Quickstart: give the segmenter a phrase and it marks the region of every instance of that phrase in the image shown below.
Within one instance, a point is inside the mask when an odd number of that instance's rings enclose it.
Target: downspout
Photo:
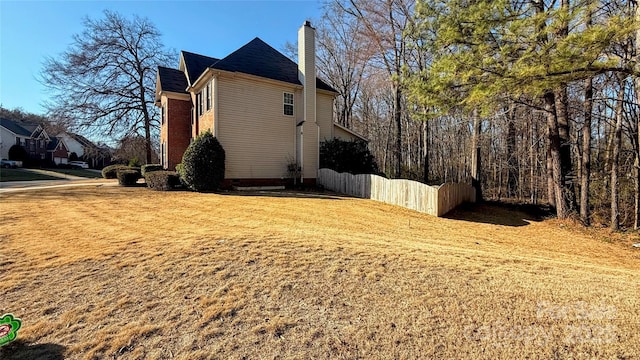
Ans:
[[[304,134],[303,130],[304,128],[303,124],[306,122],[303,120],[296,125],[298,134],[297,138],[299,142],[297,151],[299,159],[298,160],[298,164],[300,168],[300,184],[304,183],[303,182],[304,176],[304,144],[303,137],[304,139]]]

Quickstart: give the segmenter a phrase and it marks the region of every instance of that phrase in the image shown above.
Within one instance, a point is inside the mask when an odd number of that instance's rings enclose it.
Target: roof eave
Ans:
[[[368,143],[369,141],[370,140],[352,130],[343,126],[339,124],[334,122],[333,124],[334,126],[339,128],[360,139]]]
[[[16,136],[20,136],[24,137],[26,135],[21,135],[16,133],[8,128],[2,125],[0,125],[1,128],[2,126],[2,128]]]
[[[203,72],[194,82],[194,83],[188,86],[186,90],[188,92],[192,91],[193,90],[198,86],[201,81],[205,81],[203,79],[207,77],[211,72],[212,74],[212,68],[208,67]],[[209,77],[209,78],[213,76],[213,75]]]
[[[295,89],[303,89],[303,86],[300,84],[264,77],[241,72],[236,72],[210,68],[214,76],[225,75],[233,77],[237,77],[251,80],[264,82],[276,85],[291,87]]]
[[[331,95],[334,97],[336,97],[339,93],[336,91],[329,90],[325,89],[316,88],[318,92],[326,94]]]

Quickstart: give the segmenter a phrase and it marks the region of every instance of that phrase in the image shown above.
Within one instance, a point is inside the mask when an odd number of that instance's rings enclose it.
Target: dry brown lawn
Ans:
[[[640,251],[629,246],[637,235],[610,237],[603,231],[587,232],[564,222],[538,219],[489,204],[455,212],[447,218],[438,218],[372,201],[321,194],[201,194],[185,192],[156,192],[141,188],[92,187],[20,192],[0,195],[0,314],[11,312],[24,321],[17,341],[0,349],[1,359],[168,359],[438,359],[461,358],[494,359],[640,359]]]

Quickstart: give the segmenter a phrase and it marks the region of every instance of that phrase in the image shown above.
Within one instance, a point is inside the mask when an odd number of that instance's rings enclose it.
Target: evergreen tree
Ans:
[[[447,113],[455,108],[465,108],[470,113],[478,107],[483,115],[499,110],[508,101],[522,102],[524,98],[534,100],[529,102],[532,106],[543,106],[546,112],[556,209],[559,217],[564,218],[570,215],[575,198],[570,175],[573,171],[569,156],[566,87],[569,82],[581,80],[607,72],[637,75],[638,71],[634,62],[624,60],[610,52],[611,45],[629,38],[637,28],[634,18],[625,13],[596,13],[597,2],[570,2],[566,0],[549,3],[539,0],[520,1],[506,0],[483,1],[463,0],[438,0],[434,1],[417,1],[413,28],[408,29],[418,40],[419,50],[434,54],[431,63],[421,71],[406,74],[405,79],[411,102],[432,109],[432,116]]]

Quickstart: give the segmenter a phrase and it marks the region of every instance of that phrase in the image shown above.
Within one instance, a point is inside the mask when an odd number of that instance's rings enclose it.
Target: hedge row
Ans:
[[[180,181],[179,177],[177,173],[173,171],[152,171],[150,172],[146,172],[145,179],[147,186],[151,189],[161,191],[166,191],[171,190],[180,185]]]
[[[208,131],[196,137],[185,151],[181,164],[176,167],[177,172],[169,171],[164,171],[161,164],[148,164],[138,168],[122,165],[113,165],[105,167],[102,172],[103,177],[108,179],[117,177],[121,186],[134,186],[140,177],[144,177],[147,185],[150,189],[165,191],[170,190],[182,184],[194,191],[213,191],[218,189],[224,179],[225,169],[225,152],[221,145],[212,133]]]
[[[118,170],[134,170],[138,172],[139,175],[140,173],[140,169],[138,168],[128,167],[130,166],[120,164],[117,164],[113,165],[107,166],[103,168],[102,173],[103,178],[108,179],[116,179]]]
[[[361,140],[346,141],[341,139],[333,138],[333,139],[322,142],[320,146],[319,162],[320,168],[328,168],[338,172],[347,172],[353,174],[374,174],[378,173],[378,167],[374,158],[370,151],[366,142]]]
[[[141,176],[146,178],[146,173],[151,172],[164,170],[163,166],[160,164],[147,164],[141,166]]]
[[[140,178],[140,173],[138,170],[132,169],[119,169],[117,172],[117,176],[119,184],[122,186],[134,186]]]

